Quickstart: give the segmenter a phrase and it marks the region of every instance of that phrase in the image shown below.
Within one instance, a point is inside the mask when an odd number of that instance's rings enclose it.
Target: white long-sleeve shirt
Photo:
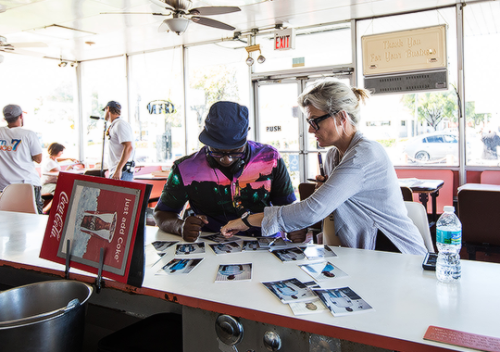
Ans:
[[[368,249],[374,249],[378,230],[384,233],[388,238],[402,253],[415,254],[425,254],[427,251],[419,231],[408,216],[394,168],[385,150],[379,143],[366,139],[360,132],[356,132],[340,163],[337,148],[330,149],[327,154],[325,169],[329,179],[308,198],[298,203],[285,206],[265,207],[261,233],[265,236],[280,231],[289,232],[305,228],[324,219],[333,212],[336,232],[343,246]]]

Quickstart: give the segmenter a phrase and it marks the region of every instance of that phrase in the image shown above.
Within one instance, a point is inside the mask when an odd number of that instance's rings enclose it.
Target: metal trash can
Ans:
[[[92,287],[82,282],[66,280],[58,280],[31,284],[0,292],[0,350],[14,352],[18,351],[27,352],[62,352],[81,351],[83,343],[86,311],[87,303],[93,291]]]

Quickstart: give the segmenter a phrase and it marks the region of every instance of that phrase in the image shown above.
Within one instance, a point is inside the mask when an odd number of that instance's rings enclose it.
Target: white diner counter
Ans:
[[[105,287],[163,299],[185,306],[226,314],[250,320],[400,351],[432,351],[441,348],[453,350],[473,351],[465,348],[424,340],[423,336],[430,325],[477,334],[500,338],[500,306],[498,302],[500,295],[500,264],[462,260],[462,280],[455,284],[445,284],[437,282],[434,272],[424,271],[421,265],[424,256],[408,255],[338,247],[331,247],[338,256],[328,259],[347,273],[348,277],[332,279],[328,287],[350,287],[375,309],[350,316],[335,317],[329,312],[308,315],[294,316],[288,305],[283,304],[267,290],[260,282],[296,278],[303,282],[313,280],[294,263],[283,263],[267,251],[246,252],[216,256],[207,245],[206,254],[199,255],[205,259],[188,275],[154,275],[160,268],[174,257],[175,245],[169,248],[166,255],[157,263],[159,257],[151,243],[156,240],[180,240],[180,237],[167,234],[154,227],[146,227],[146,268],[143,287],[137,288],[105,279]],[[0,211],[0,265],[25,270],[33,270],[60,276],[64,276],[64,266],[38,258],[47,218],[44,216]],[[243,282],[214,282],[219,263],[253,263],[252,281]],[[95,276],[71,268],[70,278],[91,283]],[[199,257],[197,254],[183,257]]]

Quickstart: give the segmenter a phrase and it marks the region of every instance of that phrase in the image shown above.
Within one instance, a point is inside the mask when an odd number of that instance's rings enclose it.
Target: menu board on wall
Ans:
[[[64,264],[68,255],[67,241],[70,240],[70,266],[93,273],[98,273],[101,247],[104,249],[104,262],[102,275],[111,279],[141,287],[144,273],[144,247],[145,213],[152,186],[147,184],[131,182],[67,173],[61,173],[58,180],[40,254],[41,258]]]
[[[393,73],[424,71],[447,68],[446,33],[446,25],[440,25],[438,26],[364,36],[361,38],[363,66],[363,76],[380,75],[385,75]]]

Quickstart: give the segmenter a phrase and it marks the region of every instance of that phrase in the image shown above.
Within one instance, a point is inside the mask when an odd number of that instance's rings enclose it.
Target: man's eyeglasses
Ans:
[[[330,113],[324,115],[316,118],[306,120],[313,129],[317,131],[318,130],[320,129],[319,125],[319,121],[320,122],[328,118],[337,114],[340,110],[336,111],[334,111],[334,112],[330,114]]]
[[[213,151],[209,150],[208,153],[210,156],[216,159],[222,159],[225,157],[227,157],[234,160],[235,159],[240,159],[245,157],[245,153],[243,152],[237,152],[235,153],[227,152]]]

